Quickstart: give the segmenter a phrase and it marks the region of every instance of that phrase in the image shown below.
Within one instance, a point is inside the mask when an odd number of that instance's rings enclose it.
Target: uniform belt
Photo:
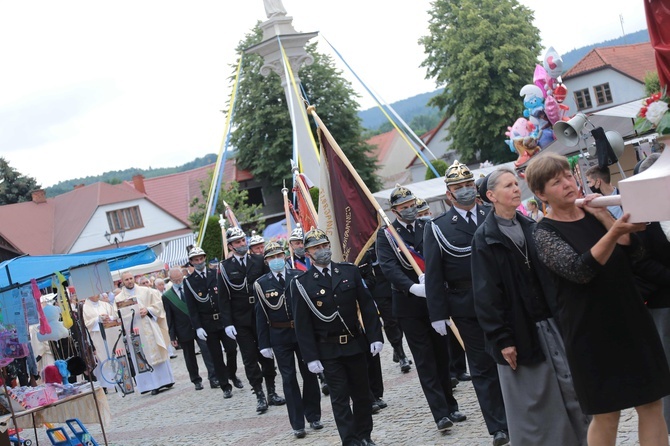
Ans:
[[[354,336],[353,336],[349,334],[344,334],[340,335],[323,337],[320,338],[320,342],[323,343],[329,343],[346,344],[354,339]]]
[[[206,317],[216,321],[220,319],[221,315],[220,313],[214,313],[212,314],[205,314]]]
[[[272,321],[269,323],[272,328],[294,328],[294,322],[292,319],[291,321],[285,322],[272,322]]]
[[[472,282],[470,281],[451,281],[447,282],[448,289],[471,289],[472,287]]]

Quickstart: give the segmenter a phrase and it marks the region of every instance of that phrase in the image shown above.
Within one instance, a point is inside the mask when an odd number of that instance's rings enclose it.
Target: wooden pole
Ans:
[[[283,195],[284,208],[285,212],[286,224],[288,237],[287,240],[289,249],[291,264],[293,268],[295,268],[294,257],[293,249],[289,240],[290,236],[292,232],[290,211],[289,207],[288,196],[288,189],[284,186],[281,191]]]
[[[350,162],[317,114],[314,106],[310,106],[306,109],[313,117],[319,128],[330,143],[332,148],[352,174],[354,178],[369,200],[377,210],[387,228],[396,241],[397,245],[412,267],[417,276],[422,276],[423,272],[409,251],[404,241],[397,232],[381,207],[361,178],[356,170]],[[464,349],[464,344],[458,330],[452,320],[451,322],[451,328],[454,334],[461,345]]]
[[[222,251],[223,255],[221,261],[222,261],[228,258],[227,238],[226,234],[225,223],[225,219],[224,219],[222,214],[220,214],[220,216],[219,223],[221,228],[222,234]]]

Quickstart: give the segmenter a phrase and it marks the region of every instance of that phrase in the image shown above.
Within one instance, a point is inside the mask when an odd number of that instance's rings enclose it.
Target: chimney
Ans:
[[[137,191],[142,193],[146,195],[146,192],[144,182],[144,176],[140,174],[137,174],[132,177],[134,187]]]
[[[44,189],[38,189],[33,191],[32,192],[32,201],[37,204],[46,203],[46,198]]]
[[[80,183],[82,184],[75,185],[73,189],[76,190],[84,187],[85,185],[84,183]]]

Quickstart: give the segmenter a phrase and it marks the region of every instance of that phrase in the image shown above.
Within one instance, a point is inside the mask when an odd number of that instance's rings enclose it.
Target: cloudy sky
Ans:
[[[196,0],[189,2],[143,0],[104,2],[63,0],[21,1],[0,0],[0,154],[22,173],[35,177],[45,187],[58,181],[132,167],[164,167],[178,165],[209,153],[218,153],[224,130],[225,116],[220,112],[230,95],[230,79],[236,59],[234,48],[257,21],[266,19],[262,0]],[[425,70],[419,67],[425,53],[416,41],[426,33],[430,0],[340,0],[336,2],[297,0],[282,0],[296,28],[300,32],[320,31],[367,84],[389,103],[437,88],[432,80],[425,80]],[[541,31],[544,46],[554,46],[561,54],[580,46],[623,35],[619,15],[623,15],[625,32],[633,32],[646,27],[643,0],[564,0],[556,3],[543,0],[519,0],[535,11],[535,24]],[[373,105],[373,101],[351,76],[363,109]],[[320,38],[321,51],[331,52]]]

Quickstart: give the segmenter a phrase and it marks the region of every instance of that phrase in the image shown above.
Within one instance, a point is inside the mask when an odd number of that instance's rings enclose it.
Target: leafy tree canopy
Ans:
[[[32,191],[40,188],[37,182],[34,178],[19,173],[15,168],[11,167],[5,158],[0,157],[0,205],[13,204],[32,200]]]
[[[445,87],[444,91],[429,102],[457,118],[449,127],[450,138],[464,161],[469,161],[477,157],[494,161],[507,161],[515,157],[503,143],[505,129],[522,115],[523,104],[518,92],[526,84],[532,83],[533,73],[541,49],[539,31],[533,24],[533,12],[515,0],[435,0],[430,11],[429,35],[419,40],[424,46],[427,56],[421,65],[427,68],[427,77],[434,78],[438,86]]]
[[[447,162],[441,159],[431,160],[431,163],[440,175],[440,176],[444,176],[448,167]],[[429,180],[435,178],[436,178],[434,173],[432,169],[428,168],[427,167],[425,176],[425,180]]]
[[[285,94],[279,76],[273,73],[266,77],[260,74],[264,61],[258,54],[244,54],[235,108],[235,128],[231,136],[231,143],[238,151],[237,159],[239,167],[249,170],[258,178],[265,179],[270,187],[281,187],[283,180],[290,184],[291,176],[290,161],[292,157],[292,127]],[[335,139],[370,189],[374,191],[379,189],[380,183],[375,173],[375,160],[367,154],[373,149],[362,139],[363,129],[357,114],[358,104],[356,100],[357,95],[349,82],[341,77],[341,72],[336,69],[331,58],[316,51],[316,44],[308,44],[306,50],[314,59],[314,64],[301,68],[300,79],[306,96],[328,128]],[[260,42],[263,34],[258,25],[238,46],[237,51],[241,54],[244,49]],[[315,125],[310,118],[310,125],[315,133]]]

